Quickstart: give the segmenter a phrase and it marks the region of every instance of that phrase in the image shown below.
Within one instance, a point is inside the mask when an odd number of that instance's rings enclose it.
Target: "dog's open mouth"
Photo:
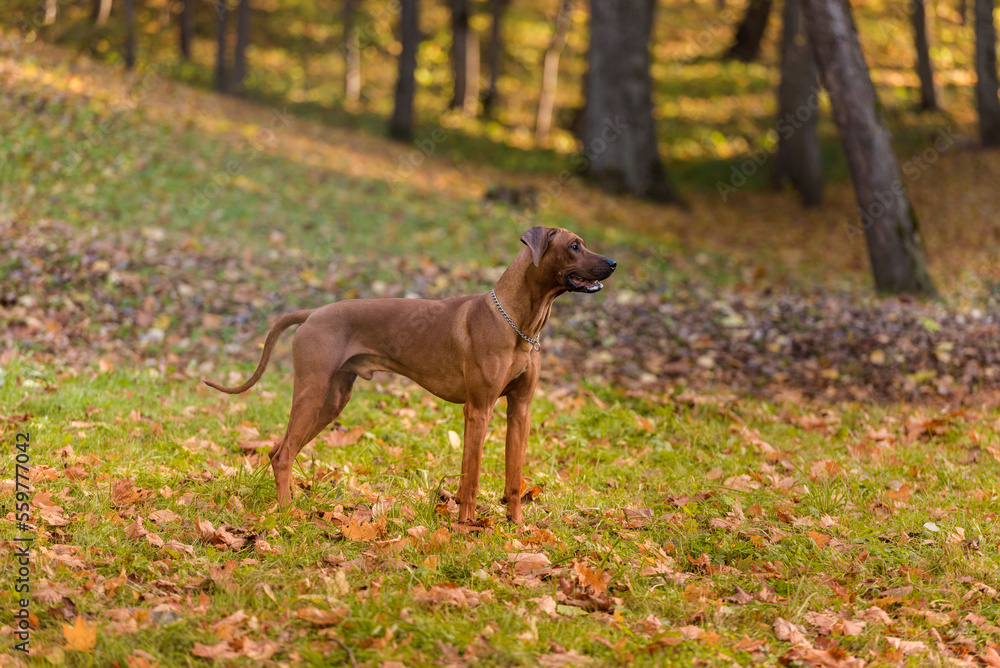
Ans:
[[[566,279],[572,291],[592,293],[600,291],[603,287],[602,281],[596,280],[586,279],[574,273],[567,275]]]

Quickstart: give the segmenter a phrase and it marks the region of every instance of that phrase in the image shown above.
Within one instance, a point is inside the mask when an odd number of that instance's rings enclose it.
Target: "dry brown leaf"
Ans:
[[[168,509],[159,509],[148,514],[148,519],[158,524],[161,524],[182,519],[180,515]]]
[[[539,656],[537,660],[540,666],[544,668],[562,668],[578,666],[589,666],[598,664],[597,660],[588,656],[580,654],[575,649],[568,652],[552,653]]]
[[[232,649],[227,641],[223,641],[215,645],[208,646],[201,643],[195,642],[191,652],[192,655],[217,661],[219,660],[239,658],[240,654]]]
[[[508,560],[513,563],[514,571],[516,574],[525,575],[549,566],[551,562],[547,556],[543,553],[508,553]]]
[[[411,590],[416,603],[427,605],[443,605],[464,608],[477,606],[482,602],[492,602],[494,598],[491,591],[479,592],[450,583],[434,584],[428,591],[421,584]]]
[[[350,610],[346,608],[335,608],[331,610],[325,610],[314,607],[307,607],[296,610],[296,615],[298,618],[311,623],[317,626],[327,627],[339,624],[350,614]]]
[[[800,627],[780,617],[773,622],[773,627],[776,637],[780,640],[788,642],[796,646],[811,646]]]
[[[907,641],[897,637],[885,636],[885,639],[889,646],[900,651],[905,655],[921,653],[928,651],[927,645],[921,641]]]

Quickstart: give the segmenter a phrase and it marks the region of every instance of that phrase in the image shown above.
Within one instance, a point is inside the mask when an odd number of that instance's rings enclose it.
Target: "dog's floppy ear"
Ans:
[[[520,239],[531,251],[533,263],[537,268],[541,258],[548,246],[551,237],[556,230],[542,226],[537,226],[528,230],[522,235]]]

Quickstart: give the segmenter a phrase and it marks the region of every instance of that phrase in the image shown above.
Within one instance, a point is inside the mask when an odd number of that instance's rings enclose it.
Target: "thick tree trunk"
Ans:
[[[772,6],[772,0],[750,0],[746,13],[736,32],[734,43],[724,55],[725,59],[735,59],[744,62],[750,62],[756,59],[766,29]]]
[[[917,60],[916,67],[921,86],[921,98],[919,108],[924,111],[938,110],[937,93],[934,77],[933,67],[929,51],[929,39],[925,6],[926,0],[911,0],[912,9],[911,16]]]
[[[976,90],[977,105],[980,121],[981,139],[983,146],[990,147],[1000,146],[1000,98],[998,98],[998,85],[996,51],[996,31],[993,19],[994,0],[975,0],[975,18],[976,52],[975,63],[977,75]]]
[[[559,60],[567,40],[572,18],[573,0],[561,0],[559,10],[555,24],[555,32],[545,52],[543,60],[543,75],[537,115],[535,136],[537,141],[544,141],[550,133],[558,78]]]
[[[237,8],[237,31],[234,55],[233,73],[230,83],[231,91],[237,94],[243,94],[246,72],[246,50],[249,43],[250,33],[251,11],[250,0],[239,0]]]
[[[135,21],[135,0],[124,0],[123,5],[126,30],[124,60],[126,69],[130,70],[134,68],[136,60]]]
[[[100,26],[106,25],[111,10],[112,0],[93,0],[92,11],[92,17],[95,25]]]
[[[179,19],[179,48],[183,60],[189,61],[191,57],[191,49],[194,33],[194,0],[182,0],[182,8]]]
[[[343,48],[345,63],[345,98],[350,102],[357,102],[360,98],[361,83],[360,64],[360,48],[358,30],[355,22],[356,0],[345,0],[343,19]]]
[[[587,96],[583,126],[585,165],[590,176],[604,189],[667,202],[678,202],[678,196],[668,179],[658,153],[658,145],[652,111],[649,44],[656,0],[591,0],[591,38],[586,88]]]
[[[802,196],[803,205],[809,207],[821,204],[823,183],[820,146],[817,131],[820,88],[816,66],[800,10],[799,0],[784,0],[781,78],[778,90],[778,115],[775,127],[779,140],[774,166],[773,179],[778,187],[790,182]]]
[[[451,57],[454,86],[453,97],[450,103],[450,108],[460,108],[468,115],[475,115],[478,99],[479,67],[479,45],[478,36],[469,28],[470,8],[469,0],[451,0],[451,14],[452,40]]]
[[[414,127],[414,109],[416,60],[419,38],[418,0],[400,0],[400,30],[402,50],[399,56],[398,63],[399,70],[395,94],[394,108],[389,127],[389,137],[403,141],[412,140]]]
[[[230,89],[226,62],[227,56],[228,9],[226,4],[227,0],[215,0],[215,5],[217,20],[217,56],[215,70],[215,76],[214,87],[216,91],[228,93]]]
[[[844,0],[802,0],[802,10],[824,84],[829,93],[834,118],[846,152],[860,210],[861,224],[847,229],[864,231],[877,290],[883,293],[912,293],[928,295],[936,292],[930,277],[916,216],[900,177],[898,165],[892,150],[890,134],[879,105],[848,5]]]
[[[509,3],[509,0],[490,0],[491,16],[491,33],[488,54],[489,82],[487,91],[483,99],[483,114],[488,116],[498,101],[498,80],[500,75],[501,59],[503,51],[502,32],[502,19],[503,13]]]

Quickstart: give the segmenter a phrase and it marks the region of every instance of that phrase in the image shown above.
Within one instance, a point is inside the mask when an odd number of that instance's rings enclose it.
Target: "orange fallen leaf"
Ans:
[[[830,541],[832,536],[822,533],[813,531],[809,531],[805,534],[813,539],[817,544],[820,549],[825,548]]]
[[[607,590],[607,583],[604,578],[606,574],[601,569],[591,569],[582,561],[578,560],[574,560],[574,570],[581,585],[591,588],[597,596]]]
[[[66,624],[62,624],[63,632],[66,642],[65,649],[91,653],[96,645],[97,630],[97,626],[90,626],[82,616],[77,616],[73,625]]]

